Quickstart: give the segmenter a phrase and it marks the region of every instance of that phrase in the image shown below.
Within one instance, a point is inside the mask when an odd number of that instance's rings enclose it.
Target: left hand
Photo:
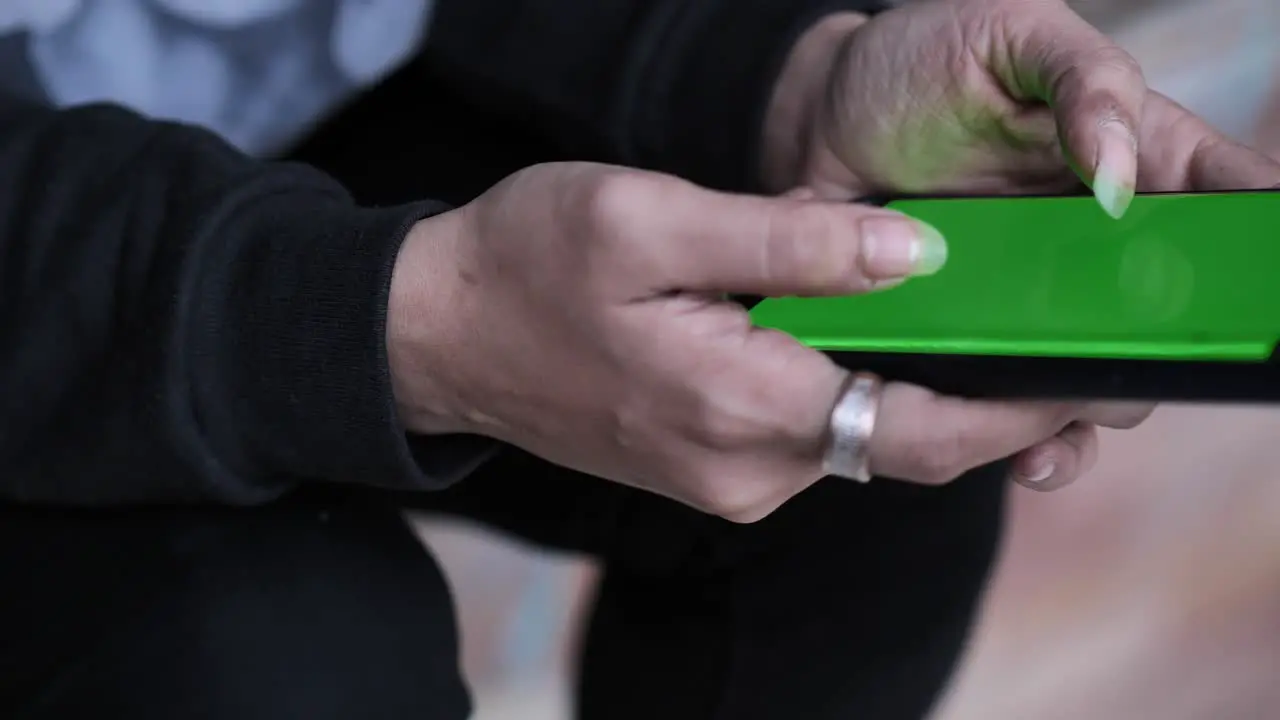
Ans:
[[[766,121],[762,173],[767,187],[845,200],[871,195],[946,193],[1013,194],[1061,192],[1083,181],[1110,215],[1120,217],[1136,191],[1204,191],[1280,186],[1280,164],[1227,138],[1165,96],[1148,89],[1135,60],[1058,0],[927,0],[885,12],[869,20],[855,13],[834,14],[811,29],[794,49],[777,87]],[[1058,459],[1087,467],[1096,455],[1096,431],[1092,424],[1074,424],[1062,433],[1024,450],[1015,459],[1014,478],[1035,489],[1054,489],[1071,478],[1037,477],[1035,467],[1052,467]],[[1151,407],[1117,407],[1117,422],[1104,424],[1129,427],[1143,419]]]
[[[1123,214],[1135,190],[1209,190],[1269,186],[1280,181],[1275,162],[1227,139],[1163,95],[1147,89],[1140,69],[1132,57],[1058,0],[924,0],[867,19],[857,13],[834,14],[810,30],[796,47],[776,89],[766,126],[763,173],[767,186],[779,191],[805,186],[825,197],[849,199],[867,195],[911,193],[1032,193],[1064,191],[1080,180],[1092,188],[1103,208],[1115,217]]]

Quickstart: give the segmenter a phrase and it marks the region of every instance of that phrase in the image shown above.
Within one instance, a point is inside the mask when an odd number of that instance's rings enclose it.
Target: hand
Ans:
[[[719,194],[664,175],[589,164],[568,163],[534,167],[510,177],[467,207],[419,223],[407,239],[394,270],[388,318],[389,359],[401,418],[413,432],[469,432],[501,439],[561,465],[659,493],[736,521],[760,519],[823,475],[821,463],[831,409],[846,372],[785,334],[754,327],[740,305],[722,300],[725,293],[768,295],[856,294],[936,269],[939,239],[927,229],[894,212],[849,204]],[[872,449],[872,470],[916,482],[941,483],[1055,435],[1076,423],[1108,420],[1101,409],[1086,404],[973,402],[941,397],[917,387],[895,384],[887,388]]]
[[[857,15],[835,15],[813,30],[797,50],[783,82],[805,90],[784,91],[775,102],[808,105],[791,163],[792,182],[811,185],[837,198],[882,192],[946,192],[989,193],[1061,190],[1072,178],[1069,168],[1094,191],[1104,209],[1117,217],[1124,212],[1136,186],[1137,134],[1148,90],[1135,60],[1058,0],[930,0],[887,11],[865,22]]]
[[[1197,192],[1280,187],[1280,164],[1258,152],[1226,137],[1176,103],[1159,93],[1152,92],[1147,95],[1138,134],[1141,149],[1137,167],[1137,190],[1145,192]],[[1096,439],[1088,431],[1076,429],[1073,438],[1064,433],[1019,454],[1014,463],[1016,475],[1025,478],[1034,476],[1034,468],[1048,463],[1065,461],[1075,467],[1086,468],[1096,454]],[[1117,414],[1101,425],[1113,427],[1135,426],[1149,415],[1152,407],[1137,404],[1129,406],[1101,406]],[[1022,482],[1035,489],[1048,490],[1062,486],[1063,478],[1055,474],[1042,484]],[[1080,463],[1082,454],[1089,462]]]
[[[1135,60],[1058,0],[924,0],[867,19],[856,12],[832,15],[811,29],[796,46],[776,89],[766,122],[763,179],[775,191],[805,186],[821,197],[849,199],[867,195],[913,193],[1021,194],[1064,190],[1080,180],[1091,186],[1104,209],[1119,217],[1136,190],[1211,190],[1269,185],[1266,158],[1228,141],[1168,98],[1147,88]],[[1197,184],[1189,173],[1191,157],[1200,144],[1233,146],[1229,164]]]
[[[804,186],[815,196],[847,199],[865,195],[911,193],[1017,193],[1062,191],[1083,180],[1110,214],[1121,216],[1136,190],[1209,190],[1271,186],[1280,183],[1278,167],[1259,154],[1226,139],[1164,96],[1148,90],[1134,60],[1057,0],[932,0],[889,11],[870,20],[853,13],[834,14],[810,30],[795,48],[774,94],[765,129],[763,180],[773,190]],[[1036,489],[1054,489],[1088,467],[1096,453],[1096,434],[1088,424],[1073,424],[1062,434],[1028,448],[1015,459],[1015,478]],[[1118,408],[1127,423],[1140,421],[1151,407]]]

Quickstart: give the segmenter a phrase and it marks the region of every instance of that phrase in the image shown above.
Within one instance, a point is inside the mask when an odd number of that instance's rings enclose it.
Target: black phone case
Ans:
[[[937,354],[894,354],[851,352],[827,352],[828,356],[848,370],[873,372],[886,379],[910,382],[947,394],[971,398],[1010,399],[1091,399],[1250,403],[1280,403],[1280,354],[1273,350],[1268,362],[1225,362]],[[862,198],[854,202],[882,206],[894,200],[975,197],[962,195],[895,196]],[[748,309],[764,299],[758,297],[738,297]],[[1067,194],[1089,194],[1087,187]]]

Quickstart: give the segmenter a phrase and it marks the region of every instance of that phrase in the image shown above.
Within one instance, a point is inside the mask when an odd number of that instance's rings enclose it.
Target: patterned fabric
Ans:
[[[0,89],[64,105],[103,100],[116,101],[153,116],[195,123],[215,130],[247,152],[264,153],[280,147],[308,128],[318,117],[362,87],[370,85],[408,59],[422,41],[430,19],[432,0],[0,0]]]

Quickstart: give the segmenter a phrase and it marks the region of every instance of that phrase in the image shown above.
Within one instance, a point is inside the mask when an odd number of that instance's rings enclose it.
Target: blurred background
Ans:
[[[1135,718],[1260,720],[1280,715],[1280,412],[1254,408],[1164,407],[1140,430],[1104,436],[1101,462],[1091,476],[1064,492],[1044,496],[1014,488],[1008,540],[967,659],[933,720],[1017,719],[1131,720]],[[421,518],[418,523],[452,579],[462,624],[465,668],[476,692],[479,720],[567,720],[567,688],[578,617],[593,583],[594,569],[586,559],[535,552],[470,527]],[[1276,0],[1079,0],[1077,8],[1123,43],[1142,63],[1152,85],[1179,100],[1226,131],[1280,156],[1280,3]]]

